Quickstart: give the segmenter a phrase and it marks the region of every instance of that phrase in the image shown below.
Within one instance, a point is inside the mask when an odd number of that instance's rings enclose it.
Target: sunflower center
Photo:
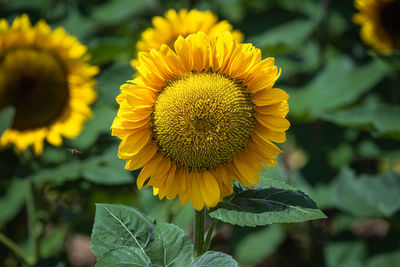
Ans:
[[[40,127],[47,126],[61,115],[67,105],[69,94],[65,70],[63,66],[55,56],[48,52],[33,48],[18,48],[7,52],[0,57],[0,109],[5,106],[10,105],[15,106],[15,114],[12,125],[12,128],[19,130],[28,130]]]
[[[192,73],[175,80],[165,87],[156,100],[153,115],[153,135],[160,151],[178,165],[190,171],[198,171],[207,170],[231,162],[237,153],[245,147],[252,134],[255,123],[255,116],[254,105],[250,100],[250,95],[247,90],[238,83],[220,74],[204,72],[200,73]]]
[[[396,0],[384,4],[380,11],[379,15],[381,23],[383,27],[387,32],[390,36],[398,41],[400,41],[400,21],[399,17],[400,11],[400,0]]]

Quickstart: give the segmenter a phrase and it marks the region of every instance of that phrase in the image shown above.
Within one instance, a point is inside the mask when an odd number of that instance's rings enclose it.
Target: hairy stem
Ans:
[[[39,236],[37,232],[37,218],[35,201],[35,195],[34,186],[31,180],[29,178],[28,183],[28,190],[27,194],[26,203],[28,222],[29,239],[31,243],[30,244],[32,253],[33,261],[36,262],[39,256]]]
[[[203,208],[201,211],[195,211],[194,233],[193,235],[194,239],[194,253],[193,253],[195,258],[199,256],[203,253],[204,239],[204,226],[205,212]]]

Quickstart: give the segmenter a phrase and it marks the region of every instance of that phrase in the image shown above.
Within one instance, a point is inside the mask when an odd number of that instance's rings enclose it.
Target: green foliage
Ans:
[[[362,104],[346,110],[343,110],[331,113],[322,114],[320,117],[325,120],[344,126],[356,127],[360,127],[368,129],[372,129],[374,134],[379,135],[389,135],[398,139],[400,138],[399,131],[400,133],[400,120],[398,119],[400,116],[400,106],[388,105],[383,103],[374,97],[370,97]]]
[[[127,206],[108,204],[96,204],[96,212],[91,239],[92,249],[98,259],[96,266],[124,266],[128,267],[141,266],[174,266],[178,267],[193,266],[237,266],[237,263],[233,260],[231,256],[218,252],[210,251],[196,259],[192,263],[192,243],[182,230],[173,224],[163,223],[158,223],[154,220],[146,216],[135,209]]]
[[[9,107],[2,109],[0,113],[0,134],[4,134],[2,133],[9,128],[12,122],[12,120],[14,113],[14,108],[12,107]]]
[[[250,42],[254,43],[255,46],[262,48],[265,53],[274,55],[283,53],[289,51],[295,47],[301,44],[311,33],[315,27],[315,22],[308,20],[298,19],[278,26],[263,33],[257,36],[250,37]]]
[[[97,7],[92,14],[94,20],[95,20],[100,24],[114,24],[122,21],[127,19],[131,16],[134,16],[139,13],[144,9],[147,8],[151,1],[141,0],[132,1],[128,0],[113,0],[115,1],[110,1]]]
[[[367,267],[377,267],[384,266],[399,267],[400,265],[400,253],[399,251],[395,251],[397,252],[385,253],[372,257],[369,261],[368,260]]]
[[[400,189],[400,177],[392,173],[383,174],[377,177],[364,175],[356,179],[354,172],[347,168],[344,168],[341,172],[338,178],[338,183],[336,197],[337,206],[341,209],[357,216],[382,216],[389,217],[400,209],[400,196],[398,193]]]
[[[91,239],[92,249],[99,260],[99,266],[107,266],[107,264],[125,264],[129,262],[133,265],[125,265],[127,266],[135,266],[141,264],[149,265],[153,264],[161,266],[187,266],[190,262],[192,246],[190,240],[184,234],[182,230],[173,225],[163,223],[157,224],[152,220],[146,217],[135,209],[129,207],[109,204],[97,204],[95,220]]]
[[[241,264],[254,264],[260,261],[261,259],[269,257],[284,240],[286,234],[282,226],[277,224],[274,224],[263,229],[247,235],[245,238],[238,243],[235,249],[235,256]]]
[[[5,195],[0,198],[0,211],[1,209],[0,218],[0,227],[2,226],[15,216],[23,205],[25,200],[25,193],[23,193],[27,191],[27,185],[25,181],[17,179],[11,180],[11,182]]]
[[[299,89],[289,91],[290,97],[289,101],[292,115],[301,117],[306,116],[312,119],[318,117],[320,114],[331,111],[349,104],[356,100],[357,98],[379,82],[390,70],[384,67],[381,62],[374,61],[364,66],[355,66],[353,62],[347,57],[336,57],[329,61],[325,69],[320,72],[309,84]]]
[[[366,245],[362,242],[356,241],[354,242],[332,242],[326,246],[325,257],[326,263],[328,267],[341,266],[364,266],[360,263],[366,254]]]
[[[94,156],[86,160],[81,161],[79,160],[72,160],[62,165],[52,168],[42,169],[35,174],[30,176],[29,179],[32,179],[36,184],[41,185],[45,183],[50,183],[56,185],[61,185],[68,181],[73,181],[82,178],[86,179],[94,183],[112,185],[131,183],[133,179],[130,173],[126,170],[124,170],[124,162],[114,156],[117,152],[117,147],[115,146],[109,148],[109,150],[98,156]]]
[[[79,137],[73,140],[68,141],[71,146],[77,148],[81,150],[85,150],[89,148],[96,142],[99,135],[105,133],[110,134],[110,126],[115,116],[115,110],[111,107],[107,105],[97,105],[94,109],[94,116],[85,126],[83,133],[79,135]]]
[[[290,184],[298,188],[300,188],[316,202],[321,209],[327,209],[331,208],[335,206],[336,186],[336,182],[333,182],[326,184],[319,183],[313,186],[309,184],[305,178],[298,172],[296,172],[291,175],[290,180]]]
[[[41,257],[46,258],[48,258],[58,253],[62,247],[64,243],[66,237],[67,231],[66,227],[58,226],[60,227],[55,227],[51,232],[46,234],[40,243],[40,253]]]

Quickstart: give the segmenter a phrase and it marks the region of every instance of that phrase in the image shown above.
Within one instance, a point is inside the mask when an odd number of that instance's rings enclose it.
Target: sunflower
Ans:
[[[354,22],[361,25],[361,37],[365,43],[369,44],[377,51],[381,53],[386,54],[396,49],[400,48],[400,22],[399,18],[400,10],[400,0],[355,0],[355,6],[361,12],[355,14],[353,18]]]
[[[210,11],[200,11],[193,9],[189,11],[185,9],[178,11],[171,9],[164,14],[164,17],[158,16],[154,17],[152,20],[153,27],[148,28],[142,33],[141,38],[137,43],[137,51],[140,52],[144,51],[147,52],[151,49],[159,49],[162,44],[168,44],[172,50],[175,40],[181,35],[184,37],[196,32],[201,31],[211,36],[214,34],[226,31],[232,32],[234,39],[240,43],[243,39],[243,34],[237,30],[233,30],[233,26],[228,21],[224,20],[218,22],[218,17]],[[134,67],[138,64],[137,59],[133,59],[130,64]]]
[[[282,89],[272,88],[279,75],[273,58],[261,59],[261,51],[250,44],[241,44],[235,41],[231,32],[226,32],[210,37],[201,31],[185,38],[181,36],[175,41],[173,50],[167,45],[162,45],[159,50],[139,53],[137,69],[139,76],[121,86],[121,94],[116,98],[120,106],[112,125],[112,134],[122,140],[119,146],[118,156],[126,161],[126,169],[133,170],[143,167],[137,179],[138,188],[151,185],[160,198],[173,199],[178,195],[182,205],[188,201],[198,210],[216,206],[223,197],[232,194],[232,181],[237,181],[249,187],[259,182],[258,172],[265,171],[263,163],[268,166],[276,165],[275,157],[282,152],[273,142],[284,142],[286,138],[285,132],[289,127],[289,123],[285,118],[288,111],[287,95]]]
[[[52,31],[45,21],[41,20],[36,25],[32,26],[27,14],[16,18],[10,26],[5,19],[0,19],[0,110],[7,106],[14,106],[15,112],[11,127],[4,132],[0,139],[0,146],[4,147],[14,144],[15,151],[19,153],[29,146],[33,146],[34,152],[38,155],[42,154],[44,138],[53,146],[60,146],[62,142],[62,136],[69,138],[76,137],[80,132],[84,123],[91,115],[90,104],[97,98],[93,89],[95,85],[94,75],[98,73],[98,68],[87,64],[88,58],[86,54],[86,47],[79,43],[76,38],[67,34],[61,27]]]

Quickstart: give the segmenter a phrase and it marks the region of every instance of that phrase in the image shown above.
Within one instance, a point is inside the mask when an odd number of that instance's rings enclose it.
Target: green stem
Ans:
[[[203,250],[204,240],[204,226],[205,212],[203,208],[201,211],[195,211],[194,233],[193,235],[194,239],[194,256],[195,258],[201,255]]]
[[[17,244],[2,233],[0,233],[0,243],[1,243],[8,248],[19,258],[27,265],[31,267],[34,263],[33,259],[24,255],[24,253],[21,249]]]
[[[214,219],[211,226],[210,227],[207,233],[206,239],[203,246],[203,253],[207,252],[210,246],[210,243],[213,232],[216,225],[218,221],[218,219]]]
[[[39,236],[37,232],[37,218],[35,201],[35,195],[33,182],[29,179],[28,180],[28,189],[26,201],[27,209],[28,227],[31,250],[34,263],[37,261],[39,254]]]

